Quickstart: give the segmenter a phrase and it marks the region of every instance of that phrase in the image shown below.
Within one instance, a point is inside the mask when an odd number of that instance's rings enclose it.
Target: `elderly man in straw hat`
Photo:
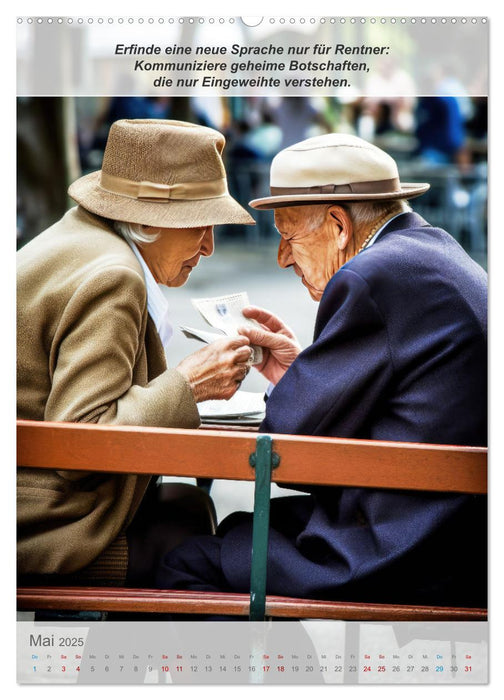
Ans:
[[[25,419],[193,428],[199,426],[198,400],[230,398],[248,370],[251,351],[247,337],[219,340],[185,358],[176,368],[167,369],[165,347],[171,335],[167,301],[158,285],[183,286],[201,258],[213,253],[213,225],[231,223],[252,224],[254,219],[228,195],[222,157],[225,137],[211,129],[183,122],[160,120],[123,120],[112,124],[101,169],[73,182],[68,193],[79,205],[18,252],[17,330],[18,370],[17,416]],[[73,580],[98,580],[147,584],[157,555],[181,538],[176,513],[187,520],[186,512],[179,513],[177,502],[157,507],[149,477],[18,469],[18,570],[21,575],[58,575]],[[184,503],[198,512],[212,507],[202,495],[181,487]],[[188,532],[200,532],[199,526],[188,526]]]
[[[312,344],[302,352],[291,331],[272,313],[251,306],[245,314],[263,324],[263,330],[242,332],[265,349],[263,365],[257,367],[273,385],[261,431],[368,439],[475,445],[486,445],[487,294],[486,275],[447,232],[433,227],[412,211],[406,201],[424,193],[429,185],[400,183],[395,161],[377,147],[351,135],[329,134],[298,143],[277,154],[271,169],[271,196],[250,203],[254,208],[273,209],[280,238],[278,261],[282,268],[292,267],[314,300],[320,302]],[[485,503],[481,499],[465,496],[318,487],[308,495],[276,499],[272,502],[267,591],[272,594],[309,597],[425,604],[485,604],[486,532]],[[158,586],[246,591],[249,584],[251,541],[251,515],[234,514],[221,524],[216,537],[192,538],[166,556],[158,580]]]

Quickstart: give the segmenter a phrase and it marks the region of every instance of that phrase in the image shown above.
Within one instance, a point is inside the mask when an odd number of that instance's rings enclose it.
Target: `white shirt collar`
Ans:
[[[159,285],[155,280],[138,248],[132,241],[128,241],[143,270],[147,293],[147,309],[156,327],[162,343],[165,349],[173,334],[173,328],[169,319],[169,304]]]
[[[374,244],[377,239],[389,223],[399,216],[400,216],[406,212],[399,212],[401,213],[395,215],[386,221],[378,230],[372,238],[365,247],[366,248],[367,248]]]

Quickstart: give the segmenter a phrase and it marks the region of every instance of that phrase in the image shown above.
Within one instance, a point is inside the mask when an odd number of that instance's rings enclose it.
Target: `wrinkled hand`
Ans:
[[[258,322],[262,327],[262,329],[240,327],[239,332],[250,340],[250,344],[262,346],[263,350],[263,361],[258,365],[254,365],[257,370],[271,382],[276,385],[301,351],[301,348],[294,334],[278,317],[266,310],[252,306],[242,309],[243,315]]]
[[[232,397],[249,371],[252,351],[247,337],[239,336],[231,338],[218,339],[183,359],[176,368],[188,381],[193,392],[196,402],[212,399],[228,399]]]

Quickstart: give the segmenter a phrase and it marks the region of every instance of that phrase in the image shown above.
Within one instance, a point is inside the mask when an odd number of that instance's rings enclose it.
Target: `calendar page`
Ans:
[[[17,194],[18,526],[17,683],[21,685],[488,685],[489,647],[486,484],[487,382],[486,378],[489,20],[482,16],[223,15],[189,16],[182,14],[162,16],[20,15],[15,22],[17,53]],[[230,334],[209,337],[207,346],[181,330],[203,325],[192,300],[213,301],[217,321],[237,289],[245,295]],[[238,389],[254,393],[259,420],[218,422]],[[215,423],[198,421],[205,401],[217,404]],[[300,456],[307,455],[292,480],[281,476]]]

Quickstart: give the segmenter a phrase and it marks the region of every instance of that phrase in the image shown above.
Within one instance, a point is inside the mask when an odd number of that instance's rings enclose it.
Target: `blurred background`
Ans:
[[[100,168],[109,128],[113,121],[123,118],[159,118],[180,119],[213,127],[226,135],[227,143],[224,154],[231,193],[245,206],[249,200],[269,194],[269,168],[272,157],[281,149],[311,136],[332,131],[352,133],[373,142],[396,158],[402,181],[427,181],[432,184],[430,192],[414,202],[414,208],[433,224],[446,228],[479,263],[486,265],[487,233],[487,97],[448,96],[462,91],[439,67],[437,80],[439,96],[420,97],[356,98],[314,97],[110,97],[18,98],[18,200],[17,239],[20,246],[58,219],[71,204],[66,195],[67,185],[81,175]],[[223,243],[246,245],[250,251],[276,241],[272,211],[253,212],[257,226],[226,226],[216,230],[216,241]],[[402,86],[404,95],[411,93],[407,75],[391,61],[372,79],[389,85],[394,82]]]
[[[241,97],[24,97],[18,98],[17,239],[18,248],[59,219],[75,203],[66,196],[67,186],[82,174],[100,169],[110,123],[120,118],[161,118],[178,119],[213,127],[227,136],[224,154],[230,192],[244,207],[252,199],[268,195],[270,161],[279,150],[308,137],[331,131],[351,133],[377,144],[396,159],[402,182],[430,182],[430,191],[412,202],[413,208],[432,224],[448,230],[480,265],[487,267],[487,98],[466,96],[447,71],[437,70],[437,96],[423,97]],[[281,270],[276,263],[278,240],[272,212],[251,210],[256,226],[222,226],[215,229],[216,249],[212,258],[202,259],[184,288],[165,288],[175,329],[169,352],[169,364],[174,367],[184,356],[200,347],[197,341],[187,339],[178,329],[179,323],[202,328],[206,325],[191,304],[191,299],[247,291],[250,302],[275,312],[295,331],[303,347],[311,342],[317,307],[292,270]],[[251,507],[251,484],[242,484],[238,490],[230,483],[212,488],[220,520],[228,511]],[[383,81],[383,94],[415,94],[407,75],[397,64],[384,62],[382,73],[374,73],[373,81]],[[264,392],[267,382],[252,369],[241,389]],[[376,94],[380,88],[376,84],[369,94]],[[220,499],[219,488],[227,490]]]

